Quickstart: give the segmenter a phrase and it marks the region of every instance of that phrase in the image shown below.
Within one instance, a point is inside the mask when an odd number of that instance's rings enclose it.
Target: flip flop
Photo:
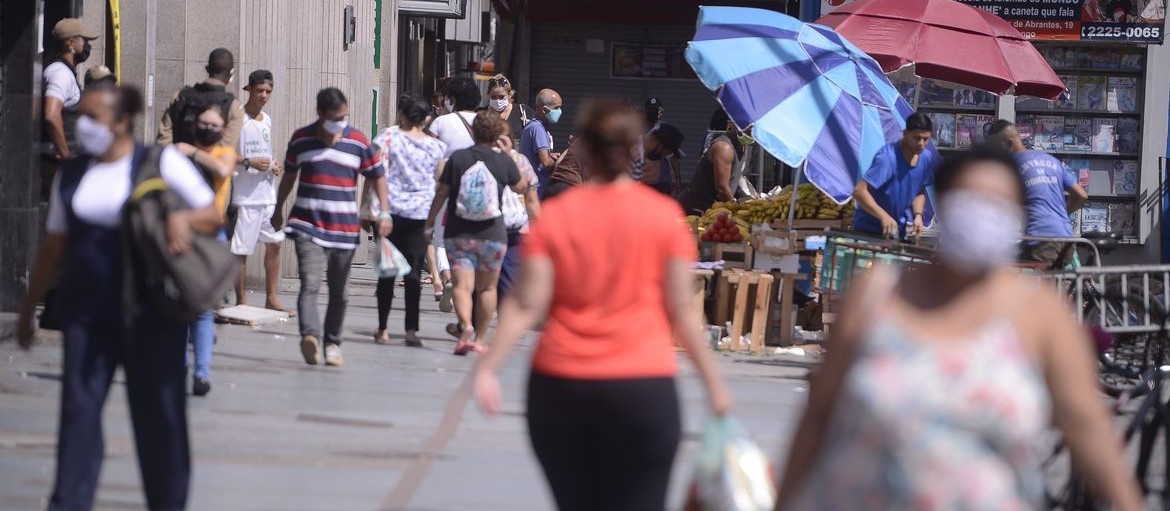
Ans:
[[[289,318],[293,318],[297,316],[297,313],[295,309],[283,308],[272,307],[266,306],[265,309],[272,310],[282,312],[288,315]]]

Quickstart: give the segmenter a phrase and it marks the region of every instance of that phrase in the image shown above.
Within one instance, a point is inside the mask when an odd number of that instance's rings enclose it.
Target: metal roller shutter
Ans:
[[[689,155],[683,162],[684,180],[689,179],[701,150],[711,113],[718,106],[712,93],[697,80],[676,80],[611,78],[611,43],[616,42],[685,46],[695,30],[690,26],[657,26],[539,23],[533,25],[531,82],[528,97],[534,97],[535,88],[542,85],[554,88],[564,96],[565,119],[553,129],[557,148],[562,148],[572,131],[582,104],[590,97],[632,97],[640,104],[647,98],[653,96],[661,99],[665,107],[664,120],[679,127],[685,135],[683,150]],[[588,40],[601,40],[604,44],[603,52],[589,53],[586,46]]]

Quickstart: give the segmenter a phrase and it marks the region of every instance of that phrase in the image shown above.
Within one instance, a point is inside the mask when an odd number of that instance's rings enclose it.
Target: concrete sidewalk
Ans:
[[[372,344],[376,307],[368,268],[355,267],[347,318],[344,368],[309,367],[300,359],[296,321],[253,328],[220,325],[212,376],[213,390],[209,397],[189,399],[194,465],[190,510],[299,510],[533,511],[553,509],[551,498],[527,441],[522,402],[533,338],[528,339],[502,372],[506,412],[493,420],[483,417],[469,398],[467,384],[474,358],[450,355],[455,343],[442,329],[453,316],[439,312],[424,287],[423,350],[403,347],[398,336],[390,347]],[[50,336],[28,353],[9,343],[0,346],[0,510],[43,510],[53,479],[60,368],[60,344]],[[755,357],[718,357],[737,399],[736,413],[768,453],[782,453],[807,395],[802,364]],[[106,457],[97,509],[140,509],[144,508],[124,392],[114,389],[105,412]],[[672,507],[681,505],[692,452],[704,417],[704,397],[691,367],[684,363],[679,385],[684,404],[684,434],[671,491]],[[402,302],[399,298],[391,315],[391,333],[402,333]],[[296,303],[293,296],[284,297],[286,304]]]

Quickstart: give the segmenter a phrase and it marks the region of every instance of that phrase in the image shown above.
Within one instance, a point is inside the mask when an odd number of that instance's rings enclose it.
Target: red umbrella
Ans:
[[[875,59],[887,73],[912,64],[918,76],[957,83],[999,94],[1009,93],[1014,86],[1014,94],[1054,99],[1066,91],[1065,86],[1043,57],[1010,23],[991,13],[951,0],[860,0],[844,6],[816,21],[832,28]]]

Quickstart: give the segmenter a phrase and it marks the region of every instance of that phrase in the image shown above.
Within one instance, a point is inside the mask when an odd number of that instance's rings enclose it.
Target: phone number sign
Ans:
[[[957,0],[962,3],[987,11],[1008,21],[1028,39],[1059,41],[1109,41],[1123,43],[1162,44],[1165,36],[1165,0]],[[853,0],[822,0],[823,15]]]

